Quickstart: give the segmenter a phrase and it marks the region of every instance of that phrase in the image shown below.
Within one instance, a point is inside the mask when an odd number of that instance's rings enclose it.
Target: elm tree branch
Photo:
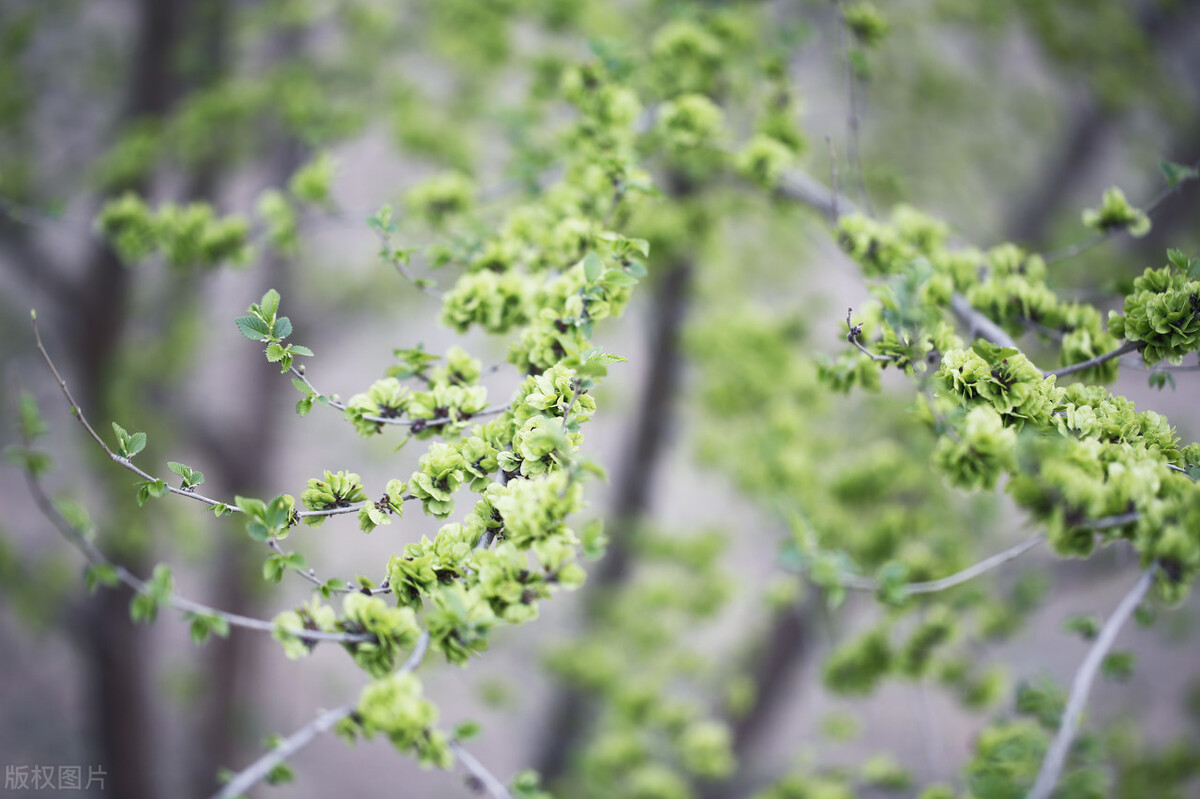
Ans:
[[[1067,706],[1060,723],[1058,731],[1044,759],[1037,778],[1026,799],[1049,799],[1058,782],[1071,744],[1079,727],[1081,716],[1093,683],[1104,659],[1121,628],[1140,603],[1151,586],[1157,566],[1153,563],[1142,575],[1132,589],[1122,600],[1102,628],[1075,676]]]
[[[419,278],[410,271],[406,263],[406,258],[397,255],[396,250],[392,247],[390,235],[385,230],[378,230],[378,235],[382,247],[380,255],[392,265],[400,275],[426,294],[440,301],[444,298],[444,293],[431,284],[428,279]]]
[[[151,591],[146,583],[123,566],[112,561],[91,541],[60,513],[34,473],[27,469],[25,473],[30,492],[39,510],[67,541],[80,551],[92,565],[109,567],[120,581],[138,594],[151,595]],[[218,617],[233,626],[271,633],[278,629],[273,622],[224,611],[192,601],[172,593],[164,599],[170,606],[182,612],[203,616]],[[292,633],[299,639],[312,642],[325,641],[341,643],[362,643],[374,641],[376,636],[369,634],[302,630]]]
[[[210,799],[232,799],[243,794],[269,774],[274,768],[311,743],[315,738],[355,712],[357,703],[349,703],[325,712],[293,733],[245,769],[237,774],[217,793]],[[428,650],[430,638],[427,630],[419,638],[410,657],[400,668],[400,672],[411,672],[419,666]]]
[[[861,342],[862,325],[853,325],[851,321],[852,308],[848,308],[846,319],[846,323],[848,331],[845,339],[854,346],[861,352],[869,357],[873,361],[891,362],[893,359],[887,356],[875,354],[865,347]]]
[[[1045,537],[1041,534],[1037,534],[1005,550],[949,576],[931,581],[909,583],[898,587],[900,591],[908,595],[936,593],[958,586],[997,567],[1015,559],[1042,542]],[[855,575],[845,574],[839,577],[839,584],[847,589],[866,591],[878,591],[881,584],[876,580]]]
[[[840,215],[859,212],[857,205],[847,197],[831,189],[800,170],[786,170],[781,176],[776,191],[781,195],[806,205],[821,213],[836,219]],[[972,307],[963,294],[955,293],[951,301],[951,309],[962,324],[966,326],[972,335],[976,334],[1000,346],[1016,348],[1016,343],[1007,333],[983,313]]]
[[[1055,370],[1047,372],[1045,376],[1063,376],[1095,367],[1126,354],[1137,351],[1142,347],[1141,342],[1127,341],[1116,349],[1096,357]]]
[[[497,778],[457,740],[451,740],[449,745],[454,754],[471,775],[494,799],[512,799],[511,795],[503,783]]]
[[[482,410],[463,418],[456,418],[452,416],[440,417],[429,419],[403,419],[395,417],[386,417],[375,415],[361,415],[363,420],[379,424],[386,424],[407,427],[417,427],[425,429],[468,420],[500,414],[508,410],[510,406],[505,405]],[[334,409],[345,412],[347,408],[346,404],[329,396],[318,390],[314,384],[308,379],[303,370],[293,366],[290,371],[295,376],[317,397],[322,397],[326,400],[325,404]]]
[[[163,483],[170,493],[204,503],[209,506],[223,506],[232,512],[244,512],[233,502],[216,499],[202,494],[192,489],[177,488],[141,469],[128,458],[124,457],[113,451],[88,421],[81,407],[75,399],[42,342],[35,313],[31,313],[31,320],[36,346],[53,375],[60,389],[68,401],[72,415],[76,417],[90,436],[100,446],[110,459],[146,481]],[[360,503],[342,508],[316,510],[296,511],[296,517],[301,518],[338,515],[357,512],[364,503]]]
[[[1099,233],[1074,244],[1043,254],[1042,259],[1048,265],[1075,257],[1129,231],[1125,227],[1121,227]],[[1172,185],[1168,185],[1152,198],[1143,210],[1147,216],[1152,218],[1154,214],[1172,195],[1177,193],[1184,181]],[[1188,169],[1195,170],[1200,169],[1200,160],[1189,165]]]

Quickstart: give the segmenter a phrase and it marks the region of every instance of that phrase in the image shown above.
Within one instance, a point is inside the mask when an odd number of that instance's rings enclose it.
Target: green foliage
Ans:
[[[426,765],[449,768],[456,743],[478,731],[470,722],[446,736],[414,670],[426,646],[459,667],[486,653],[499,627],[536,620],[544,600],[585,583],[584,558],[636,558],[633,574],[589,605],[588,630],[555,648],[547,662],[561,680],[599,700],[586,741],[553,788],[569,796],[686,799],[737,774],[739,744],[732,725],[775,697],[758,695],[751,663],[731,663],[691,644],[740,589],[777,617],[819,602],[832,614],[860,590],[880,603],[865,633],[838,641],[820,671],[830,692],[862,697],[893,676],[946,690],[970,711],[992,714],[1009,687],[1005,669],[980,663],[979,647],[1014,634],[1046,590],[1034,575],[999,593],[982,581],[941,593],[932,589],[988,551],[992,503],[977,494],[1002,486],[1060,557],[1082,557],[1120,541],[1156,572],[1158,600],[1180,602],[1200,572],[1200,445],[1183,443],[1167,419],[1099,386],[1118,377],[1119,354],[1138,351],[1146,365],[1177,364],[1200,351],[1200,261],[1178,249],[1125,287],[1121,314],[1061,297],[1053,261],[1006,242],[984,249],[961,244],[958,225],[900,203],[886,219],[851,213],[836,221],[835,240],[873,285],[835,332],[843,344],[831,354],[807,339],[810,313],[789,275],[810,228],[785,209],[805,146],[789,69],[807,22],[749,4],[635,4],[617,11],[587,0],[482,4],[448,0],[395,10],[380,4],[271,3],[256,11],[260,30],[290,33],[328,24],[322,48],[182,96],[174,114],[129,125],[90,175],[107,190],[154,185],[155,169],[204,167],[252,152],[259,131],[281,131],[315,149],[307,164],[256,196],[256,234],[282,260],[308,255],[307,226],[318,213],[334,218],[335,149],[382,108],[396,142],[437,171],[367,219],[383,261],[439,301],[438,321],[455,332],[500,337],[516,375],[493,408],[480,359],[456,345],[440,356],[419,345],[394,348],[395,361],[343,403],[310,381],[274,288],[235,323],[293,378],[299,416],[329,406],[363,439],[399,426],[420,447],[415,471],[369,492],[356,472],[324,470],[295,498],[213,500],[197,495],[205,474],[170,460],[179,489],[131,464],[148,440],[113,423],[116,458],[138,473],[137,504],[171,493],[203,500],[218,518],[240,512],[249,538],[268,547],[261,576],[272,584],[297,571],[315,587],[309,600],[274,617],[273,636],[291,659],[332,638],[371,680],[338,730],[348,737],[382,735]],[[700,274],[689,331],[688,413],[701,417],[700,458],[767,510],[737,534],[753,548],[779,550],[771,580],[747,580],[723,533],[577,521],[585,505],[584,476],[603,472],[585,457],[583,426],[597,412],[608,367],[625,360],[596,345],[597,324],[621,316],[649,279],[666,297],[681,266]],[[179,270],[252,260],[250,223],[200,202],[156,207],[131,191],[104,201],[95,228],[129,264],[156,256]],[[1045,59],[1102,73],[1094,88],[1107,113],[1139,100],[1128,76],[1097,67],[1098,41],[1145,64],[1148,48],[1127,8],[1090,9],[1103,38],[1070,25],[1082,5],[1021,2],[1004,12],[945,1],[932,13],[997,25],[1010,13]],[[1018,686],[1015,712],[983,719],[962,784],[975,799],[1025,795],[1063,713],[1064,696],[1048,682]],[[293,526],[353,514],[362,532],[401,520],[408,499],[442,522],[432,538],[401,535],[387,557],[386,583],[319,578],[304,554],[279,547]],[[1118,745],[1087,737],[1073,751],[1062,797],[1103,796],[1111,780],[1128,795],[1188,779],[1187,749],[1122,756]],[[755,794],[762,799],[844,799],[876,790],[913,790],[911,774],[881,755],[853,769],[794,770]],[[868,61],[913,47],[921,17],[857,2],[838,4],[851,82],[868,77]],[[1149,216],[1112,188],[1083,221],[1104,235],[1149,233]],[[32,399],[22,396],[18,415],[25,443],[6,452],[34,478],[46,473],[50,460],[27,445],[46,430]],[[495,172],[473,152],[493,130],[521,190],[499,198],[475,184]],[[170,570],[160,565],[130,605],[134,621],[151,621],[174,593]],[[383,54],[403,42],[446,90],[407,85]],[[193,641],[228,635],[231,614],[187,611]],[[133,581],[88,549],[87,588]],[[51,507],[88,543],[95,525],[80,505],[58,498]],[[0,90],[0,118],[32,102],[16,80]],[[525,771],[511,781],[513,796],[548,799],[539,777]],[[1120,651],[1104,659],[1106,677],[1128,679],[1134,656]],[[492,96],[501,83],[531,90],[500,114]],[[1161,163],[1170,190],[1196,177],[1196,167]],[[863,195],[883,179],[840,161]],[[1091,616],[1072,619],[1067,629],[1092,639],[1098,626]],[[408,274],[413,262],[440,270],[438,283]],[[766,304],[743,299],[756,281],[771,288]],[[1048,345],[1061,368],[1057,375],[1037,367]],[[950,787],[925,786],[925,799],[957,795]],[[587,38],[593,59],[566,59]],[[293,774],[281,764],[266,779],[285,783]],[[1149,379],[1160,388],[1175,378],[1160,370]],[[546,49],[525,59],[526,40]]]
[[[292,325],[289,317],[277,315],[281,296],[272,288],[263,297],[260,303],[251,305],[248,310],[249,316],[238,317],[235,321],[240,332],[248,339],[267,343],[264,352],[269,363],[280,363],[281,372],[285,373],[291,369],[295,356],[311,356],[315,353],[306,347],[295,344],[284,345],[282,340],[291,335]]]
[[[1082,217],[1083,224],[1105,233],[1126,230],[1133,236],[1138,237],[1146,235],[1152,226],[1150,220],[1145,212],[1130,205],[1121,190],[1115,186],[1106,190],[1100,208],[1084,210]]]
[[[238,217],[218,218],[208,203],[193,203],[183,207],[168,202],[154,212],[136,195],[128,193],[106,203],[96,219],[96,230],[108,239],[124,261],[131,264],[142,260],[155,253],[161,254],[169,265],[179,268],[190,267],[213,268],[223,263],[244,264],[252,257],[248,243],[249,225]]]

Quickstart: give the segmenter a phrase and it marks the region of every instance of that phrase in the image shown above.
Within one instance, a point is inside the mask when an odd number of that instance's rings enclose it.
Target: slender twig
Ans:
[[[842,4],[839,0],[836,4],[837,9],[839,33],[839,43],[845,66],[847,97],[847,153],[852,175],[856,180],[862,201],[869,213],[873,216],[872,204],[867,189],[861,155],[860,113],[858,92],[859,84],[852,59],[849,33]]]
[[[971,306],[966,297],[956,292],[951,299],[951,309],[960,322],[966,326],[971,337],[978,336],[1003,347],[1016,349],[1017,345],[1014,339],[998,325],[984,314]]]
[[[405,427],[417,427],[424,429],[500,414],[508,410],[510,406],[506,405],[486,409],[470,415],[461,417],[450,416],[427,419],[405,419],[364,414],[360,418],[374,423],[400,426]],[[325,398],[325,404],[334,409],[344,412],[347,408],[346,404],[323,393],[309,380],[304,371],[293,366],[290,372],[303,382],[314,395]]]
[[[893,359],[890,357],[873,353],[862,344],[860,338],[862,331],[862,325],[853,325],[851,322],[852,308],[848,308],[846,319],[846,324],[848,331],[846,336],[846,340],[853,345],[861,352],[866,355],[873,361],[891,362]]]
[[[83,554],[92,565],[109,567],[122,583],[137,593],[149,595],[150,591],[146,583],[125,567],[110,560],[100,549],[69,522],[58,510],[37,477],[32,472],[25,470],[30,493],[39,510],[64,538]],[[201,604],[172,593],[164,599],[171,606],[181,612],[220,618],[232,626],[266,632],[274,632],[277,628],[274,622],[240,615]],[[301,630],[294,633],[298,638],[308,641],[324,641],[342,643],[362,643],[376,640],[374,635],[355,633],[337,633],[313,630]]]
[[[1139,511],[1130,511],[1128,512],[1099,518],[1084,522],[1078,526],[1097,530],[1101,530],[1124,526],[1137,521],[1142,517]]]
[[[583,381],[578,378],[573,378],[572,381],[574,390],[571,398],[563,414],[562,429],[565,433],[568,427],[570,414],[579,398],[584,392]]]
[[[91,425],[84,415],[82,409],[74,398],[43,344],[37,324],[36,313],[31,312],[31,321],[36,346],[53,375],[70,406],[72,414],[76,417],[88,433],[113,461],[123,466],[145,480],[153,482],[158,479],[133,464],[131,460],[115,453]],[[228,504],[198,493],[194,490],[186,490],[167,485],[169,492],[214,505]],[[229,505],[233,511],[241,511],[235,506]]]
[[[1128,232],[1127,228],[1121,227],[1094,235],[1077,243],[1043,254],[1042,259],[1048,265],[1075,257],[1111,239]],[[1150,218],[1171,195],[1177,193],[1182,185],[1182,181],[1173,186],[1167,186],[1151,199],[1149,203],[1142,211]],[[1190,169],[1200,169],[1200,160],[1190,165]]]
[[[457,740],[451,740],[449,746],[459,761],[487,792],[491,796],[495,799],[511,799],[511,795],[507,788],[476,758]]]
[[[835,146],[833,142],[832,137],[827,135],[825,138],[828,146],[830,163],[830,188],[831,202],[830,215],[832,224],[836,226],[840,219],[838,203],[838,173]]]
[[[231,799],[242,795],[250,788],[266,777],[274,768],[305,747],[319,735],[325,732],[342,720],[353,714],[356,708],[356,703],[348,703],[337,708],[324,712],[315,719],[299,729],[257,760],[248,768],[240,772],[218,792],[211,799]]]
[[[231,799],[240,795],[267,776],[270,771],[312,742],[315,738],[355,712],[357,703],[348,703],[333,710],[325,712],[295,732],[238,774],[210,799]],[[398,670],[402,673],[414,671],[421,663],[429,648],[430,634],[425,630],[418,639],[410,656]]]
[[[1121,628],[1140,603],[1151,586],[1157,566],[1153,563],[1142,575],[1131,591],[1124,597],[1102,628],[1075,676],[1066,709],[1060,722],[1058,731],[1044,759],[1037,778],[1026,799],[1048,799],[1058,783],[1068,752],[1079,726],[1081,716],[1094,680],[1106,655],[1113,644]]]
[[[936,593],[955,587],[1020,556],[1043,541],[1045,536],[1039,534],[1026,539],[1010,548],[987,558],[958,572],[938,580],[910,583],[898,586],[898,590],[904,594],[913,595]],[[881,583],[874,579],[844,573],[838,579],[838,584],[848,589],[866,591],[878,591]]]
[[[389,234],[385,231],[379,229],[378,234],[382,247],[381,256],[391,263],[397,272],[420,290],[432,297],[439,300],[443,299],[444,293],[428,283],[425,279],[419,278],[410,272],[403,259],[397,256],[392,248]]]
[[[177,488],[168,484],[165,480],[157,478],[134,464],[131,460],[114,452],[88,421],[81,407],[74,398],[43,344],[37,324],[36,315],[31,314],[31,318],[36,346],[53,375],[70,406],[71,411],[94,441],[99,445],[112,461],[125,468],[146,481],[155,482],[162,482],[170,493],[204,503],[209,507],[223,506],[231,512],[240,513],[244,511],[233,502],[216,499],[202,494],[191,488]],[[301,518],[338,515],[357,512],[363,503],[335,509],[296,511],[296,517]]]
[[[1127,341],[1116,349],[1096,357],[1055,370],[1046,373],[1047,377],[1052,376],[1060,377],[1095,367],[1126,354],[1139,350],[1142,344],[1135,341]]]

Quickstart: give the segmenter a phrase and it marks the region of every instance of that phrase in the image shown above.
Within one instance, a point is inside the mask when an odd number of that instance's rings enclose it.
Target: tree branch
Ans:
[[[1042,256],[1044,262],[1048,265],[1075,257],[1129,231],[1123,227],[1097,234],[1087,239],[1057,250],[1047,253]],[[1182,182],[1172,186],[1167,186],[1154,196],[1143,211],[1147,216],[1152,218],[1155,212],[1162,206],[1164,202],[1179,191]],[[1192,169],[1200,169],[1200,160],[1188,165]]]
[[[394,417],[386,417],[374,415],[362,415],[361,419],[379,424],[386,424],[407,427],[418,427],[422,429],[441,426],[452,423],[467,421],[483,417],[501,414],[509,409],[510,405],[505,405],[486,409],[462,418],[455,418],[451,416],[428,419],[402,419]],[[317,389],[313,383],[308,379],[303,370],[293,366],[290,372],[305,384],[315,395],[326,398],[328,407],[345,412],[347,407],[345,403],[330,397]]]
[[[937,593],[958,586],[997,567],[1015,559],[1042,542],[1045,537],[1041,534],[1037,534],[1005,550],[946,577],[931,581],[909,583],[898,587],[901,592],[910,595]],[[865,591],[877,591],[881,586],[877,580],[856,575],[844,574],[839,577],[839,584],[847,589]]]
[[[59,511],[35,474],[26,468],[25,472],[30,493],[39,510],[64,538],[83,554],[90,563],[109,567],[120,581],[138,594],[151,595],[147,584],[122,565],[113,562],[91,541],[70,523]],[[172,593],[166,599],[167,603],[180,612],[220,618],[232,626],[272,633],[278,628],[274,622],[245,616],[221,610],[192,601]],[[322,641],[341,643],[363,643],[376,641],[375,635],[358,633],[337,633],[314,630],[290,632],[302,640],[315,642]]]
[[[503,783],[495,776],[457,740],[450,740],[449,745],[454,754],[475,780],[495,799],[511,799],[511,794]]]
[[[315,738],[355,712],[358,703],[348,703],[332,710],[327,711],[295,732],[234,777],[210,799],[232,799],[241,795],[268,775],[270,771],[312,742]],[[426,631],[421,634],[410,656],[400,668],[399,673],[412,672],[419,666],[428,650],[431,635]]]
[[[348,703],[337,708],[325,712],[309,723],[295,732],[244,770],[240,772],[217,793],[211,799],[232,799],[239,796],[263,779],[278,765],[311,743],[315,738],[355,712],[356,703]]]
[[[1131,591],[1125,596],[1104,625],[1076,674],[1067,706],[1060,723],[1058,732],[1044,759],[1037,778],[1026,799],[1049,799],[1058,782],[1071,744],[1079,727],[1080,718],[1093,682],[1107,653],[1121,628],[1142,600],[1152,584],[1157,566],[1153,563],[1142,575]]]
[[[1142,343],[1133,341],[1127,341],[1116,349],[1096,357],[1055,370],[1046,373],[1046,377],[1053,376],[1060,377],[1095,367],[1113,359],[1140,349]]]

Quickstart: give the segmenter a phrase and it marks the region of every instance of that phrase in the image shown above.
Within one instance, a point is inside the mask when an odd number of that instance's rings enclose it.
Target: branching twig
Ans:
[[[991,319],[970,305],[969,301],[961,294],[955,293],[951,300],[951,309],[955,315],[968,329],[969,337],[978,336],[1003,347],[1016,349],[1017,345],[1013,338]]]
[[[987,558],[958,572],[938,580],[910,583],[899,586],[898,590],[909,595],[936,593],[955,587],[1020,556],[1043,541],[1045,536],[1038,534],[1027,539],[1008,549]],[[880,587],[878,580],[847,574],[839,576],[839,584],[847,589],[866,591],[877,591]]]
[[[231,799],[240,795],[267,776],[273,769],[306,746],[319,735],[354,713],[357,707],[356,703],[350,703],[326,712],[295,732],[234,777],[212,799]],[[400,668],[400,672],[411,672],[419,666],[428,650],[430,639],[430,634],[426,630],[420,636],[410,656]]]
[[[406,427],[416,427],[423,429],[500,414],[508,410],[510,406],[505,405],[486,409],[462,418],[455,418],[451,416],[428,419],[403,419],[395,417],[386,417],[375,415],[361,415],[363,420],[379,424],[385,424]],[[305,384],[314,395],[325,399],[325,403],[330,407],[343,412],[347,409],[346,404],[329,396],[318,390],[315,386],[307,377],[303,371],[293,366],[290,372]]]
[[[81,552],[91,564],[110,568],[121,582],[137,593],[150,595],[150,591],[145,582],[121,565],[113,562],[91,541],[70,523],[58,510],[36,476],[26,469],[26,475],[31,495],[40,511],[70,544]],[[249,617],[217,609],[171,594],[164,599],[167,603],[181,612],[220,618],[232,626],[266,632],[274,632],[277,626],[271,621]],[[337,633],[313,630],[303,630],[293,633],[299,639],[309,641],[324,641],[340,643],[362,643],[376,640],[374,635],[357,633]]]
[[[853,325],[851,322],[852,308],[848,308],[846,319],[846,323],[848,330],[846,340],[853,345],[861,352],[866,355],[873,361],[891,362],[893,359],[887,356],[880,355],[873,353],[861,343],[860,338],[862,331],[862,325]]]
[[[401,275],[420,290],[432,297],[439,300],[443,299],[445,293],[428,283],[426,279],[418,278],[410,272],[403,258],[397,256],[391,245],[390,237],[386,231],[379,230],[378,234],[382,247],[381,256],[385,257]]]
[[[1048,265],[1075,257],[1113,238],[1128,232],[1126,227],[1122,227],[1096,234],[1087,239],[1065,247],[1043,254],[1042,259]],[[1177,183],[1163,188],[1149,203],[1143,210],[1147,217],[1153,217],[1154,214],[1171,195],[1177,192],[1182,184]],[[1190,169],[1200,169],[1200,160],[1190,165]]]
[[[323,713],[315,719],[295,732],[257,760],[248,768],[240,772],[218,792],[211,799],[231,799],[242,795],[250,788],[266,777],[274,768],[305,747],[320,734],[328,730],[355,711],[356,703],[349,703],[337,708]]]
[[[860,114],[858,92],[858,81],[851,53],[850,37],[844,11],[841,2],[836,2],[839,31],[839,43],[845,64],[847,88],[847,154],[864,206],[868,208],[868,212],[873,215],[872,204],[867,190],[861,156]],[[834,196],[836,203],[836,182]]]
[[[1058,783],[1068,751],[1078,729],[1082,713],[1093,682],[1100,667],[1121,628],[1142,600],[1152,583],[1157,566],[1153,563],[1142,575],[1131,591],[1126,595],[1104,625],[1076,674],[1067,706],[1060,723],[1058,731],[1044,759],[1037,778],[1026,799],[1048,799]]]
[[[449,745],[454,754],[475,780],[495,799],[511,799],[511,795],[507,788],[476,758],[457,740],[451,740]]]
[[[1140,349],[1142,343],[1133,341],[1127,341],[1116,349],[1096,357],[1055,370],[1046,373],[1046,377],[1053,376],[1060,377],[1095,367],[1113,359]]]

